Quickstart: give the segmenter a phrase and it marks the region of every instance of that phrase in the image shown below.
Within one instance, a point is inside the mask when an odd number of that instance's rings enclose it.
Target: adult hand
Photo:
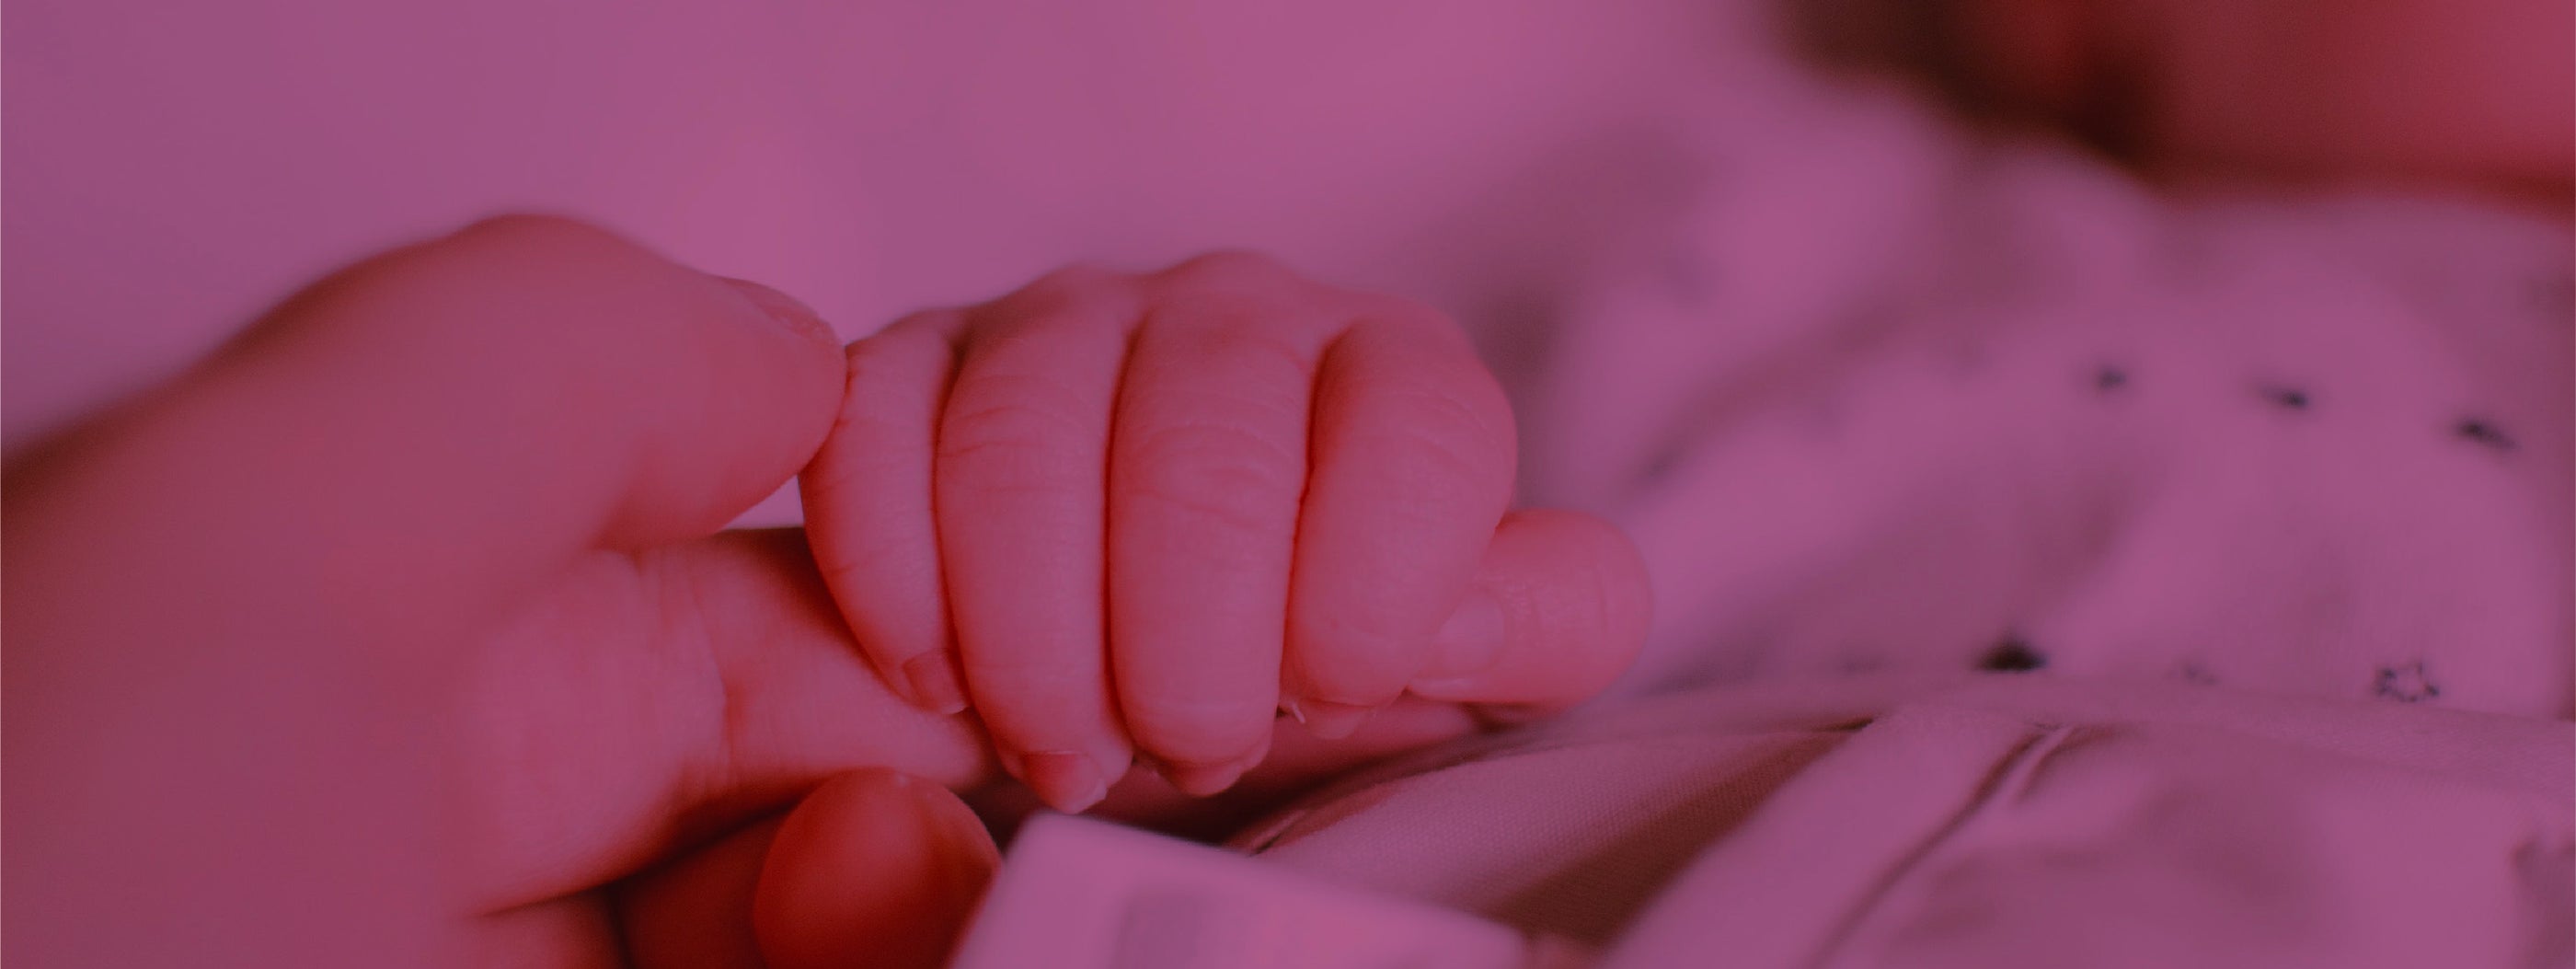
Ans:
[[[366,261],[295,297],[202,367],[30,455],[6,473],[7,954],[35,965],[681,964],[711,966],[934,958],[993,863],[990,843],[942,786],[974,784],[989,771],[982,739],[968,721],[921,712],[889,695],[859,656],[796,533],[716,533],[806,462],[833,423],[845,367],[829,328],[776,292],[701,275],[576,222],[515,216]]]

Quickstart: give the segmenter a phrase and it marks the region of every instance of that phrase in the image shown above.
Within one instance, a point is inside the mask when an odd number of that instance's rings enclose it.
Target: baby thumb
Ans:
[[[1440,701],[1552,708],[1572,705],[1600,692],[1628,668],[1641,650],[1651,622],[1651,590],[1641,556],[1626,535],[1606,521],[1576,512],[1525,509],[1505,516],[1482,559],[1466,600],[1434,641],[1430,668],[1408,688],[1414,695]]]

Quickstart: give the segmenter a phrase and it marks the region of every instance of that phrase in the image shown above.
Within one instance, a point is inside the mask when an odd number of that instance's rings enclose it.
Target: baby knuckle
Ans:
[[[1291,326],[1255,319],[1218,328],[1208,336],[1210,356],[1227,361],[1241,379],[1239,385],[1248,388],[1271,388],[1267,395],[1247,390],[1245,396],[1291,412],[1301,424],[1305,418],[1312,393],[1312,355],[1307,345],[1296,338]]]
[[[989,709],[1008,708],[1018,722],[1066,725],[1085,723],[1097,708],[1094,692],[1101,678],[1096,655],[1089,650],[968,649],[960,657],[961,670],[972,685],[978,701]],[[961,623],[960,636],[972,636],[971,625]]]
[[[1145,322],[1152,337],[1170,347],[1173,353],[1212,366],[1221,367],[1243,378],[1239,383],[1250,386],[1295,386],[1303,396],[1311,367],[1303,320],[1275,305],[1253,300],[1229,300],[1222,307],[1194,306],[1190,312],[1177,312],[1167,306]]]
[[[1124,498],[1161,506],[1238,533],[1265,534],[1292,526],[1297,494],[1302,484],[1302,461],[1286,446],[1248,429],[1208,425],[1190,425],[1152,430],[1126,456],[1118,478]]]
[[[1052,270],[1013,293],[1009,299],[1018,303],[1053,306],[1082,306],[1097,302],[1106,295],[1134,284],[1129,276],[1089,263],[1073,263]]]
[[[945,350],[933,337],[913,332],[892,332],[878,335],[850,343],[844,349],[844,362],[848,381],[854,385],[921,379],[938,368],[944,361],[941,352]]]
[[[1105,348],[1125,342],[1134,322],[1107,297],[1080,301],[1068,299],[1026,299],[1016,296],[979,315],[968,333],[963,355],[971,360],[1013,360],[1028,366],[1050,366],[1068,359],[1096,357]]]
[[[1411,676],[1418,649],[1430,634],[1414,608],[1398,594],[1370,595],[1360,590],[1346,590],[1340,601],[1302,606],[1291,615],[1291,661],[1321,698],[1338,702],[1367,703],[1388,699]]]
[[[1205,287],[1218,288],[1249,285],[1276,285],[1298,281],[1299,277],[1278,260],[1265,254],[1243,249],[1219,249],[1193,257],[1173,266],[1163,274],[1164,278],[1175,285],[1192,288]]]
[[[1147,505],[1184,519],[1197,528],[1243,537],[1264,536],[1284,529],[1280,517],[1251,502],[1225,496],[1221,492],[1138,484],[1125,489],[1128,502]]]
[[[995,453],[1034,454],[1052,456],[1065,453],[1070,443],[1092,435],[1059,408],[1046,405],[1041,397],[1015,396],[999,400],[965,405],[945,413],[938,430],[937,457],[943,461],[961,461]]]
[[[524,253],[608,248],[630,249],[633,245],[612,232],[587,222],[559,215],[540,213],[509,213],[478,220],[456,234],[459,241]]]
[[[1375,476],[1398,494],[1429,492],[1448,497],[1463,485],[1480,485],[1498,482],[1507,484],[1512,470],[1493,442],[1494,434],[1471,416],[1453,414],[1444,418],[1427,412],[1416,420],[1375,430],[1370,451],[1375,458]]]
[[[1302,440],[1292,441],[1239,422],[1219,420],[1198,420],[1166,424],[1143,430],[1127,451],[1129,458],[1146,468],[1171,465],[1198,466],[1205,473],[1228,479],[1211,483],[1233,486],[1249,485],[1267,490],[1293,486],[1302,474]]]
[[[1140,745],[1159,758],[1191,763],[1218,762],[1236,757],[1258,744],[1271,726],[1269,705],[1261,701],[1232,702],[1210,699],[1140,698],[1122,713],[1129,730]]]

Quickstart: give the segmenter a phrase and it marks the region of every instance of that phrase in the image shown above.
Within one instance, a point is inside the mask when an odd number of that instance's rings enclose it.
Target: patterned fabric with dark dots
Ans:
[[[2307,410],[2312,404],[2308,393],[2302,389],[2287,387],[2267,387],[2260,391],[2261,397],[2284,410],[2301,411]]]
[[[2005,672],[2028,672],[2040,670],[2047,666],[2047,658],[2018,637],[2007,637],[1989,649],[1979,660],[1978,668],[1986,671]]]
[[[2383,666],[2378,669],[2373,684],[2373,690],[2379,696],[2408,703],[2425,702],[2437,699],[2441,694],[2440,687],[2427,677],[2424,664],[2418,661],[2401,666]]]
[[[2463,439],[2500,451],[2509,452],[2515,450],[2515,441],[2494,425],[2482,419],[2471,418],[2460,421],[2456,426],[2456,434]]]
[[[1545,385],[1522,399],[1527,501],[1604,513],[1636,536],[1657,586],[1658,630],[1622,692],[1850,671],[1850,643],[1866,643],[1884,673],[2045,670],[2054,678],[2118,677],[2576,718],[2576,554],[2576,337],[2561,290],[2576,256],[2576,235],[2565,223],[2464,203],[2367,198],[2172,200],[2082,156],[1962,146],[1900,117],[1873,115],[1872,166],[1907,178],[1852,176],[1849,142],[1783,138],[1711,142],[1708,191],[1670,206],[1663,253],[1572,302]]]
[[[2032,142],[1972,139],[1886,86],[1837,83],[1784,109],[1740,110],[1738,85],[1683,97],[1704,122],[1673,153],[1680,192],[1640,186],[1655,220],[1601,261],[1611,275],[1568,297],[1543,384],[1519,388],[1524,503],[1599,512],[1633,535],[1654,583],[1656,627],[1642,657],[1590,714],[1474,743],[1474,761],[1436,750],[1422,769],[1293,812],[1271,862],[1560,934],[1573,911],[1606,938],[1605,966],[1751,965],[2571,967],[2576,825],[2575,715],[2576,341],[2566,285],[2576,243],[2564,216],[2386,196],[2167,195],[2096,158]]]

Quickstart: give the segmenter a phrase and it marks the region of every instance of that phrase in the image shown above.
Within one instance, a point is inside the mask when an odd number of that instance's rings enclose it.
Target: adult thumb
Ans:
[[[972,915],[1000,862],[992,837],[962,801],[940,785],[887,770],[869,770],[840,775],[814,791],[788,816],[771,845],[754,900],[752,922],[762,955],[772,969],[827,969],[855,965],[931,969],[944,965],[967,919]]]
[[[513,215],[358,263],[294,296],[204,365],[9,469],[7,494],[12,556],[43,568],[9,572],[14,600],[23,574],[38,576],[49,594],[91,581],[181,593],[154,613],[204,630],[255,628],[289,616],[305,635],[339,633],[373,643],[404,627],[441,639],[462,633],[448,622],[476,623],[575,554],[595,548],[634,549],[714,531],[787,480],[817,449],[837,410],[843,366],[828,327],[782,295],[696,273],[600,229],[558,218]]]

